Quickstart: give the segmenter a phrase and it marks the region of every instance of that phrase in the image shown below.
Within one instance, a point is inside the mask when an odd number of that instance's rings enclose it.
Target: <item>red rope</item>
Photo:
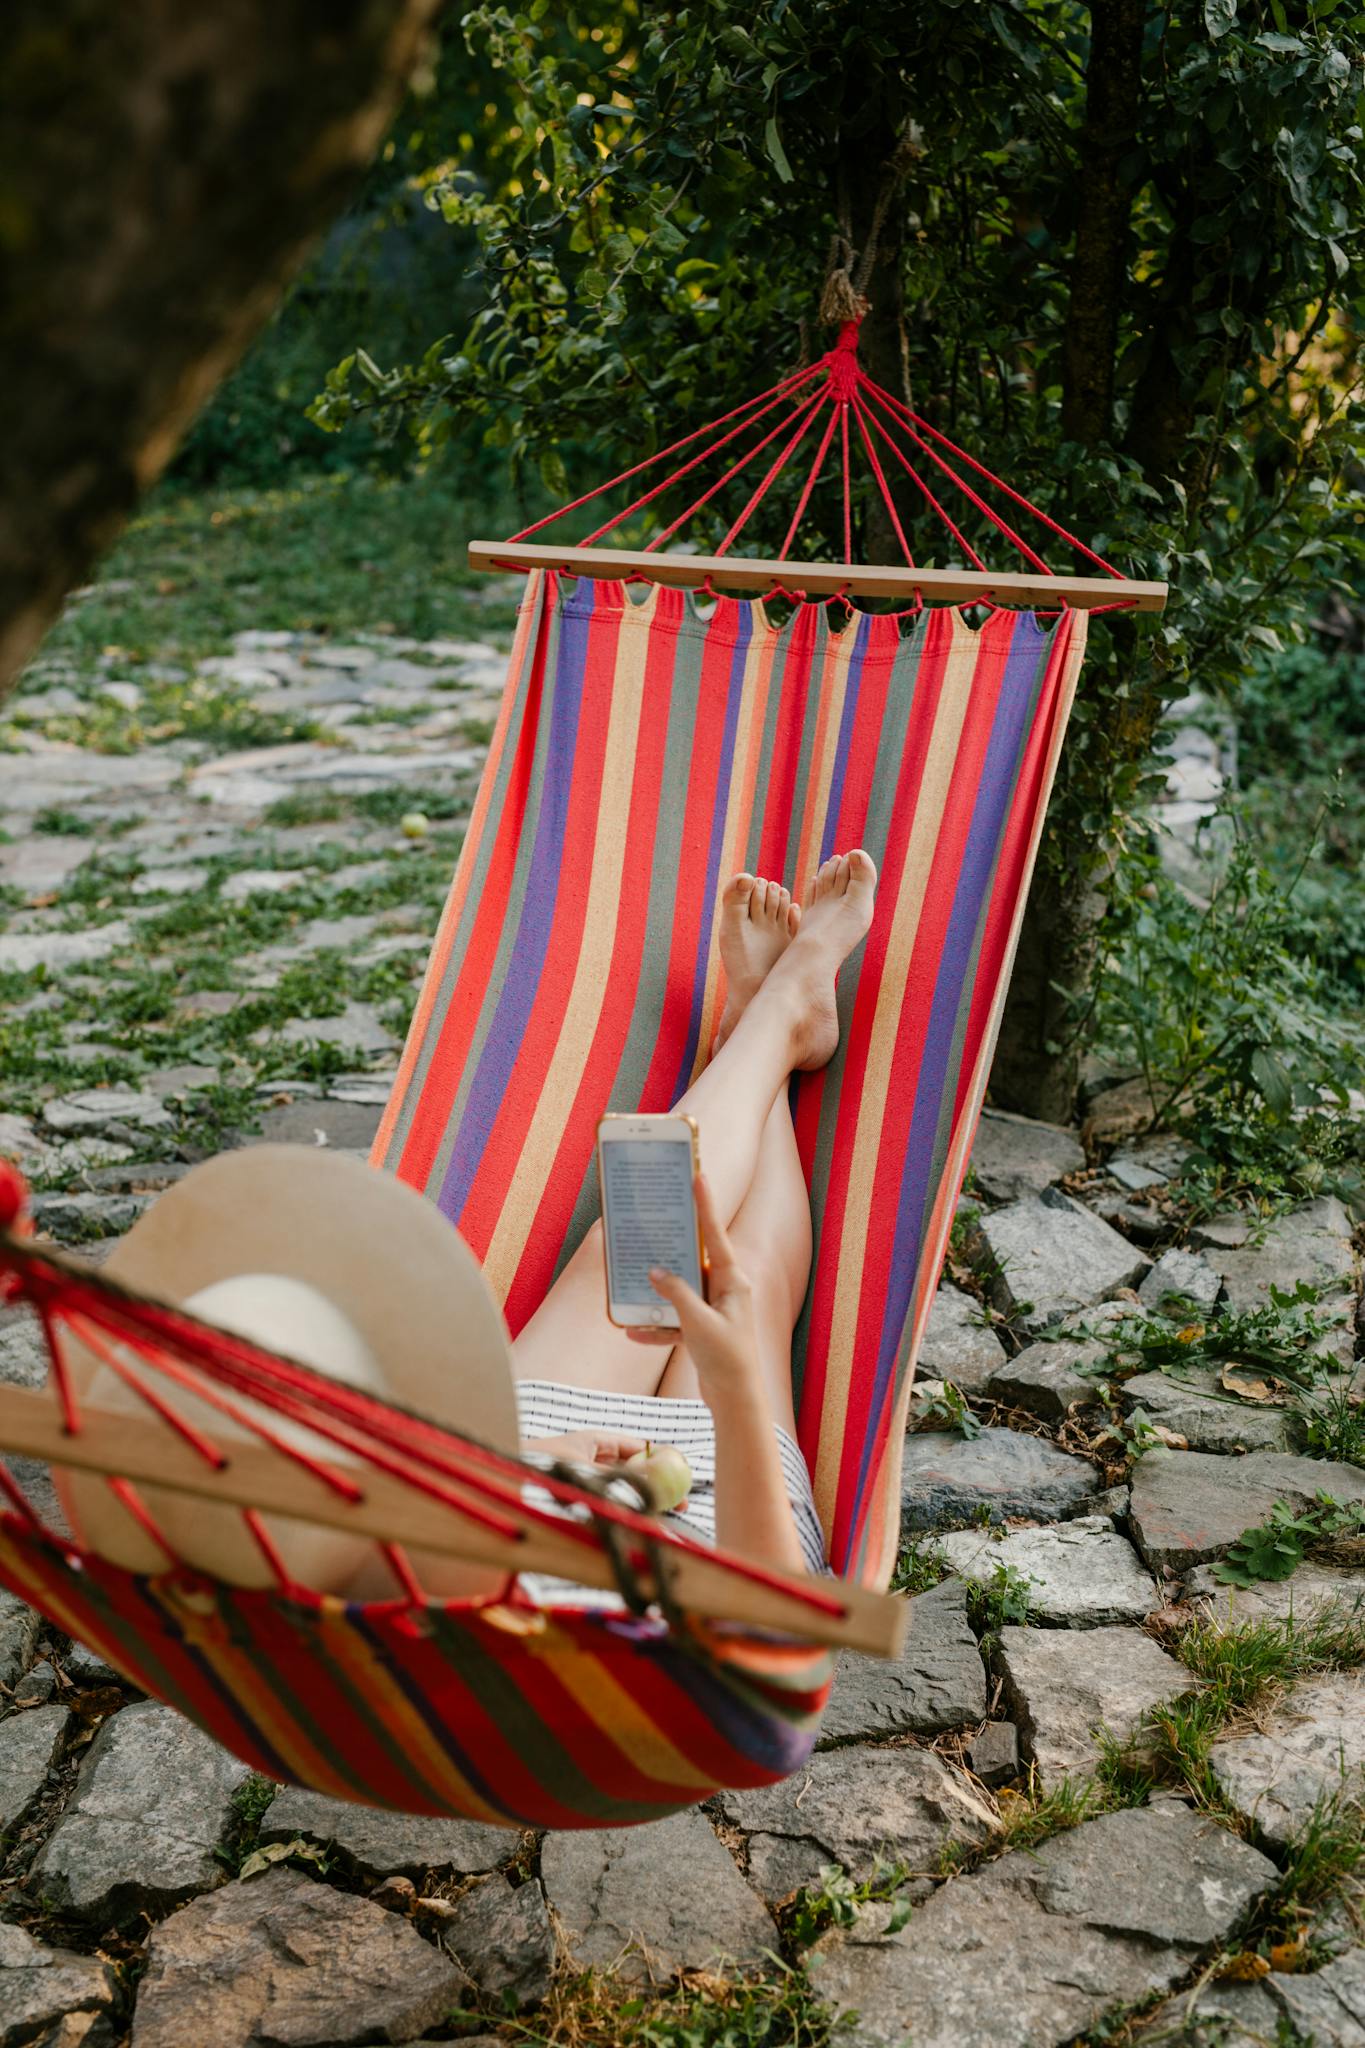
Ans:
[[[158,1546],[173,1565],[180,1565],[182,1561],[142,1500],[135,1487],[126,1478],[110,1475],[104,1475],[108,1488],[151,1540]]]
[[[881,493],[882,498],[898,540],[904,553],[908,566],[915,567],[914,558],[902,527],[894,501],[865,423],[861,406],[854,405],[862,440]]]
[[[824,393],[820,393],[789,443],[779,454],[739,515],[715,550],[717,557],[725,554],[777,477],[786,466],[810,428],[826,399]]]
[[[657,551],[677,530],[688,522],[759,454],[790,426],[804,417],[807,423],[825,400],[822,392],[806,397],[756,444],[751,448],[668,525],[647,544],[645,552]]]
[[[912,422],[926,434],[949,449],[956,458],[964,462],[985,479],[1111,577],[1122,580],[1124,572],[1114,566],[962,448],[880,386],[872,385],[873,390],[907,423]],[[1118,605],[1125,608],[1135,600],[1121,600]],[[862,381],[871,385],[871,380],[863,376]],[[1092,609],[1111,609],[1107,606]]]
[[[224,1469],[228,1461],[224,1454],[139,1377],[104,1341],[90,1324],[72,1319],[71,1329],[89,1349],[115,1372],[126,1385],[142,1399],[202,1458],[216,1470]],[[214,1406],[225,1405],[215,1400]]]
[[[258,1511],[252,1508],[241,1510],[242,1518],[281,1590],[287,1592],[291,1590],[294,1582],[286,1567],[281,1553]]]
[[[780,551],[782,558],[786,557],[807,507],[814,487],[824,463],[838,420],[839,409],[831,404],[829,420],[818,448]]]
[[[924,481],[878,417],[866,411],[860,401],[855,400],[860,419],[865,420],[868,426],[876,430],[938,516],[947,527],[974,565],[981,571],[986,571],[986,564]]]
[[[852,526],[850,448],[848,420],[849,402],[846,398],[840,405],[843,482],[844,561],[848,565],[852,565]]]
[[[699,438],[745,413],[752,415],[744,424],[752,424],[756,415],[752,410],[768,400],[775,404],[790,391],[816,374],[820,366],[816,364],[795,372],[716,419],[710,420],[689,434],[550,513],[512,536],[511,541],[525,540],[548,525],[637,475],[647,468],[690,445]]]
[[[936,450],[893,410],[893,417],[911,439],[950,479],[999,531],[1007,537],[1033,567],[1048,575],[1053,573],[1046,563],[998,513],[937,454]],[[875,399],[884,399],[887,395],[869,379],[860,375],[860,385],[866,388]]]

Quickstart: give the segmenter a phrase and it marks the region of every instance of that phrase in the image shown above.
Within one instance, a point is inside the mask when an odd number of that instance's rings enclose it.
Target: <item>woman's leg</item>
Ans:
[[[867,854],[857,853],[827,862],[817,875],[794,942],[783,934],[777,957],[732,1024],[717,1055],[675,1107],[698,1121],[703,1166],[720,1212],[728,1220],[735,1219],[756,1175],[771,1110],[795,1069],[825,1065],[838,1044],[833,981],[844,958],[866,934],[873,906],[876,872]],[[600,1224],[595,1224],[513,1346],[515,1376],[635,1393],[653,1393],[661,1386],[660,1353],[642,1348],[606,1320],[604,1265]],[[744,1232],[756,1256],[795,1226],[809,1261],[809,1216],[786,1105],[774,1136],[778,1207]],[[754,885],[743,923],[775,930],[784,892],[758,916],[751,907],[760,885]],[[725,911],[731,911],[749,877],[738,877],[726,892]],[[721,942],[732,990],[740,976],[732,972],[724,915]],[[793,1214],[797,1179],[804,1220]],[[742,921],[733,913],[728,924],[732,935]]]
[[[812,1237],[809,1197],[795,1137],[787,1090],[780,1091],[765,1124],[754,1179],[728,1230],[735,1255],[752,1288],[759,1358],[774,1420],[794,1436],[796,1432],[791,1373],[791,1336],[805,1299],[810,1273]],[[686,1345],[674,1348],[658,1388],[660,1396],[699,1399],[700,1382]]]

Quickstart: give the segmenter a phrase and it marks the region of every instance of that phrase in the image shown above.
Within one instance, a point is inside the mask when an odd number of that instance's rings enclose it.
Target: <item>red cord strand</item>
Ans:
[[[687,523],[760,453],[797,421],[810,417],[823,401],[823,394],[819,393],[802,398],[792,412],[784,416],[764,437],[737,460],[698,497],[646,544],[646,552],[657,552],[670,537]]]
[[[900,463],[942,522],[946,525],[975,567],[984,572],[988,569],[986,564],[921,477],[880,419],[865,410],[860,401],[854,400],[861,418],[876,431]]]
[[[818,394],[807,415],[785,448],[781,450],[744,508],[716,548],[716,556],[722,556],[726,553],[778,476],[787,465],[810,428],[826,400],[824,392]]]
[[[781,557],[786,559],[809,502],[814,487],[825,461],[838,421],[838,409],[832,403],[828,421],[780,551]]]
[[[908,565],[915,567],[913,555],[903,530],[895,504],[864,420],[861,406],[854,405],[861,437],[885,506]]]
[[[1041,573],[1051,575],[1052,571],[1043,559],[970,485],[966,483],[923,437],[894,411],[893,417],[909,437],[950,479],[982,513],[1019,551],[1029,563]],[[881,388],[860,374],[859,385],[870,392],[875,400],[883,397]]]

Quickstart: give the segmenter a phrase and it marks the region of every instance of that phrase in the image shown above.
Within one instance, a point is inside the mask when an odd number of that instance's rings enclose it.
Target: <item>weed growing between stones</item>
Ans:
[[[229,1825],[215,1854],[233,1877],[240,1875],[244,1865],[258,1851],[260,1832],[264,1817],[280,1788],[276,1782],[259,1775],[253,1775],[245,1780],[231,1796]]]
[[[1243,1946],[1269,1952],[1274,1968],[1312,1969],[1330,1960],[1342,1945],[1342,1928],[1333,1939],[1313,1927],[1314,1918],[1325,1907],[1341,1901],[1358,1920],[1365,1905],[1365,1822],[1358,1790],[1345,1786],[1317,1800],[1308,1821],[1289,1844],[1279,1884],[1259,1902]]]
[[[523,2048],[645,2048],[832,2048],[847,2034],[849,2022],[836,2022],[812,1993],[802,1971],[775,1965],[772,1977],[734,1982],[708,1973],[688,1971],[676,1986],[623,1998],[611,1982],[593,1971],[557,1980],[542,2010],[531,2019],[507,2018],[501,2022],[502,2038]]]
[[[1247,1528],[1212,1567],[1213,1575],[1223,1583],[1246,1588],[1260,1581],[1277,1581],[1289,1578],[1312,1550],[1319,1550],[1365,1538],[1365,1507],[1358,1503],[1341,1503],[1325,1492],[1318,1495],[1315,1504],[1296,1512],[1284,1501],[1275,1502],[1265,1523]]]
[[[911,1873],[900,1863],[883,1864],[879,1858],[870,1876],[860,1881],[854,1879],[838,1864],[823,1866],[817,1882],[801,1888],[783,1918],[783,1931],[796,1950],[806,1949],[829,1927],[850,1927],[856,1923],[861,1906],[873,1900],[894,1899]],[[910,1899],[899,1899],[885,1932],[894,1933],[908,1921],[912,1907]]]
[[[1002,1560],[994,1563],[989,1580],[984,1585],[974,1580],[967,1583],[968,1615],[980,1636],[983,1654],[990,1655],[1002,1627],[1027,1624],[1032,1619],[1028,1593],[1036,1580]]]
[[[925,1591],[950,1575],[951,1567],[948,1558],[932,1538],[911,1535],[902,1540],[890,1584],[890,1591],[912,1595]]]

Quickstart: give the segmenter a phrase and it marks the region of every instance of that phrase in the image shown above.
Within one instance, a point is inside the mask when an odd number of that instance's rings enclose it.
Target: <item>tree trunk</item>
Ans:
[[[193,415],[265,320],[313,237],[337,215],[379,144],[422,46],[438,0],[207,0],[188,6],[142,0],[96,9],[77,0],[12,0],[0,32],[0,695],[31,654],[68,590],[81,581],[170,457]]]
[[[1131,195],[1122,179],[1122,159],[1135,144],[1140,110],[1145,0],[1114,0],[1092,10],[1086,106],[1079,143],[1079,198],[1067,320],[1063,341],[1063,429],[1068,438],[1096,447],[1111,439],[1115,368],[1131,215]],[[1068,1121],[1074,1112],[1080,1067],[1079,996],[1092,985],[1098,965],[1098,927],[1106,904],[1102,877],[1084,849],[1051,847],[1046,841],[1026,910],[991,1080],[992,1099],[1002,1106],[1048,1120]],[[1062,776],[1094,775],[1097,764],[1063,753]],[[1115,759],[1134,741],[1116,732],[1109,743]]]
[[[886,78],[865,90],[841,127],[838,168],[841,189],[847,200],[854,247],[860,259],[865,252],[906,116],[897,81]],[[859,357],[870,377],[903,402],[911,403],[908,351],[904,320],[904,205],[898,189],[884,209],[866,289],[868,308],[859,333]],[[871,481],[865,514],[864,559],[880,563],[901,563],[905,556],[880,491]],[[912,484],[883,443],[873,439],[903,530],[913,543],[913,524],[921,502]],[[856,424],[852,429],[853,445],[862,452]]]

